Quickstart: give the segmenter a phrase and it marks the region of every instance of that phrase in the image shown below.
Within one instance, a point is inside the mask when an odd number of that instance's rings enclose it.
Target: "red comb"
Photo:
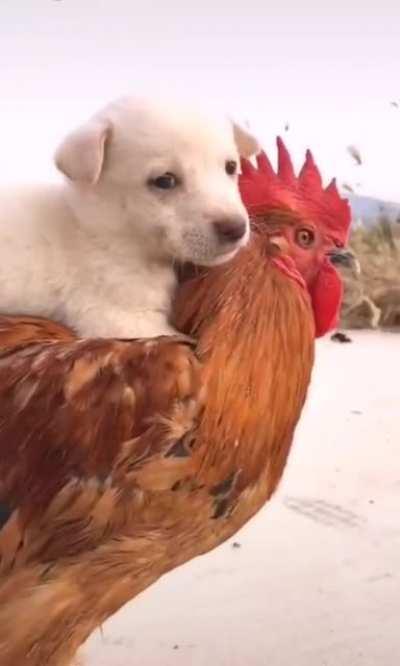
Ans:
[[[294,172],[291,157],[282,140],[279,136],[277,140],[278,156],[278,168],[275,172],[266,154],[262,152],[257,158],[257,167],[253,166],[248,160],[242,160],[242,172],[239,183],[242,198],[250,215],[264,213],[273,208],[286,208],[305,218],[309,218],[320,230],[334,240],[337,245],[342,246],[347,243],[350,228],[351,218],[350,206],[347,199],[341,198],[334,179],[325,189],[322,184],[322,179],[311,152],[307,151],[304,164],[298,176]]]

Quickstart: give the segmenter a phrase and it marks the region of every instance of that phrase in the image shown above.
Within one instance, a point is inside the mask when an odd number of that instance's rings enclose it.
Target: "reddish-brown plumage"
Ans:
[[[307,293],[272,264],[271,249],[266,239],[255,235],[252,244],[232,263],[183,286],[178,300],[176,324],[184,331],[199,338],[198,353],[205,360],[204,372],[208,382],[208,398],[199,428],[205,458],[202,464],[209,474],[213,467],[218,475],[241,469],[237,486],[238,490],[253,482],[267,462],[277,471],[277,479],[271,472],[271,493],[282,475],[286,431],[291,435],[304,399],[313,357],[314,325]]]
[[[172,341],[153,342],[75,341],[67,331],[49,329],[44,321],[30,326],[31,341],[26,330],[27,322],[9,319],[0,323],[5,346],[0,357],[1,418],[0,502],[11,510],[0,534],[0,663],[4,666],[48,663],[55,666],[67,665],[78,647],[98,624],[166,571],[222,542],[247,521],[272,494],[281,476],[308,385],[313,355],[313,325],[307,293],[273,266],[262,245],[256,242],[232,265],[183,285],[177,308],[177,319],[183,329],[198,336],[201,366],[188,346]],[[15,622],[23,613],[30,621]]]
[[[313,362],[315,326],[309,295],[289,261],[276,262],[269,236],[274,229],[272,224],[256,225],[251,244],[231,263],[187,281],[180,287],[175,308],[175,321],[181,331],[198,339],[196,357],[189,345],[176,340],[142,341],[76,340],[70,332],[45,321],[13,318],[0,318],[0,505],[3,524],[0,534],[0,666],[69,666],[77,649],[99,624],[164,573],[229,538],[270,498],[281,478],[308,387]]]

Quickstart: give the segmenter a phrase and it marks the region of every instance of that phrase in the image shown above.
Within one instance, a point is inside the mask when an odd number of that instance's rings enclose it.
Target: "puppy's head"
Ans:
[[[169,258],[204,265],[214,265],[228,260],[247,242],[249,235],[249,220],[239,194],[237,179],[240,156],[248,157],[258,151],[258,144],[250,134],[227,119],[216,119],[186,108],[135,99],[125,99],[110,105],[85,125],[67,137],[56,153],[56,164],[68,179],[73,189],[76,207],[86,212],[79,217],[94,230],[116,236],[122,233],[125,239],[130,236],[146,250]]]

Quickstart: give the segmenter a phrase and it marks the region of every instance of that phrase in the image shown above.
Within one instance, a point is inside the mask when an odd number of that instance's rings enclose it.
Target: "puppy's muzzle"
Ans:
[[[214,229],[218,239],[222,243],[231,244],[236,243],[244,237],[247,231],[248,226],[246,220],[242,217],[230,217],[230,218],[218,220],[213,223]]]

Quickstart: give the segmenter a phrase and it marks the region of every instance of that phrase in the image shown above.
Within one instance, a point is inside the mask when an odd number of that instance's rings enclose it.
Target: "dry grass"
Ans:
[[[392,328],[400,326],[400,223],[390,222],[385,216],[381,216],[374,225],[369,228],[361,227],[354,230],[352,234],[350,245],[360,262],[362,270],[361,276],[343,275],[345,287],[345,300],[342,312],[342,327],[361,328],[375,327],[377,323],[381,326]],[[381,312],[379,318],[376,314],[376,306]]]
[[[362,228],[357,229],[352,233],[351,245],[361,264],[363,286],[371,298],[375,292],[383,287],[400,287],[400,224],[391,224],[388,219],[382,216],[373,227],[368,229]]]

